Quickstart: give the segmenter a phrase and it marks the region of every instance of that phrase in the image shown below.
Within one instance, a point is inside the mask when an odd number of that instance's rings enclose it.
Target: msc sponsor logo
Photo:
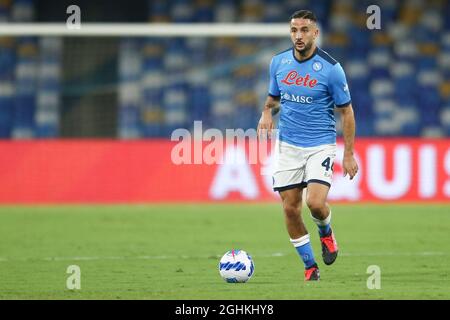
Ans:
[[[283,94],[283,99],[289,101],[300,103],[309,104],[313,103],[313,98],[309,96],[297,95],[286,93]]]

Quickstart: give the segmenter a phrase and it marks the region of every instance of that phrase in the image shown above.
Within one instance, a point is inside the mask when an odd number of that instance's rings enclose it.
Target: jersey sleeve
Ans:
[[[269,86],[269,90],[268,94],[273,97],[278,97],[280,96],[280,92],[277,81],[276,76],[276,63],[274,58],[272,58],[270,65],[270,72],[269,70],[270,75]]]
[[[348,86],[345,74],[343,68],[338,62],[331,70],[329,78],[329,89],[333,99],[336,107],[344,107],[351,103],[351,97]]]

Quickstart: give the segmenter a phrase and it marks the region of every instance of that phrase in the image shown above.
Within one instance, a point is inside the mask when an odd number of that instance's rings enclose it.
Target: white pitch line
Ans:
[[[29,261],[33,260],[40,261],[83,261],[106,260],[159,260],[182,259],[208,259],[215,258],[219,259],[222,257],[218,255],[214,256],[194,256],[182,255],[178,256],[162,255],[156,256],[100,256],[82,257],[84,256],[66,257],[55,257],[33,258],[34,257],[26,258],[12,258],[0,257],[0,262],[19,261]],[[266,254],[258,255],[258,257],[279,257],[287,254],[281,253],[274,253],[272,254]]]
[[[35,258],[31,257],[27,258],[16,258],[0,257],[0,262],[7,262],[20,261],[24,262],[28,261],[85,261],[108,260],[164,260],[187,259],[211,259],[213,258],[220,259],[221,256],[217,255],[203,256],[196,256],[182,255],[178,256],[174,255],[157,255],[153,256],[86,256],[64,257],[53,257]],[[351,253],[344,252],[339,254],[340,256],[357,257],[379,257],[402,256],[415,256],[419,257],[424,256],[449,256],[450,252],[397,252]],[[290,255],[286,253],[276,252],[277,253],[254,255],[251,256],[254,258],[262,258],[281,257]]]
[[[381,256],[379,257],[386,256],[443,256],[450,255],[450,252],[383,252],[375,253],[377,252],[371,253],[372,252],[362,253],[349,253],[343,252],[345,253],[339,253],[339,255],[344,256]]]

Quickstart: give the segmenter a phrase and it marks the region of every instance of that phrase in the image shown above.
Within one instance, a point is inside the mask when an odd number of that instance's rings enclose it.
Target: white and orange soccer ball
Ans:
[[[224,254],[219,263],[219,271],[221,276],[226,282],[231,283],[244,283],[248,281],[252,276],[254,272],[255,267],[252,259],[250,255],[243,250],[235,249],[229,251]]]

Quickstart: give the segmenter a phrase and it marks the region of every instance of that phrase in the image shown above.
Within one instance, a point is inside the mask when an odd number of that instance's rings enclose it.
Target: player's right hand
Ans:
[[[271,138],[273,129],[274,129],[274,125],[272,117],[271,110],[266,110],[264,111],[263,111],[257,127],[257,134],[258,138],[267,138],[267,137]]]
[[[358,171],[358,165],[353,155],[348,155],[344,154],[343,165],[342,163],[344,174],[344,178],[348,174],[351,181],[354,178]]]

